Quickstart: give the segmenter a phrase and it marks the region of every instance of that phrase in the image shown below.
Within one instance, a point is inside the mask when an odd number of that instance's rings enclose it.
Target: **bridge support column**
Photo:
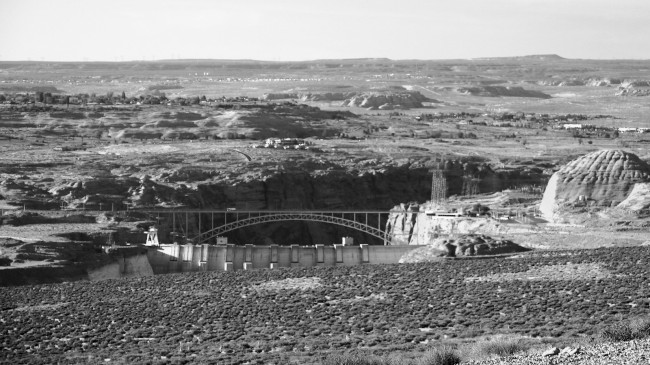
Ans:
[[[293,267],[295,265],[293,264],[298,264],[299,262],[300,246],[296,245],[291,245],[291,263]]]

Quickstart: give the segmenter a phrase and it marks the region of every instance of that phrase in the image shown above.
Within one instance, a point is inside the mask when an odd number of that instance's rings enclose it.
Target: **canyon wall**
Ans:
[[[168,175],[107,177],[73,180],[51,187],[48,191],[52,199],[70,201],[76,207],[102,204],[105,210],[114,206],[124,208],[124,200],[133,208],[146,208],[175,206],[190,209],[217,209],[234,208],[238,210],[388,210],[401,203],[414,201],[425,202],[431,197],[431,168],[404,163],[398,166],[358,169],[338,166],[322,170],[314,170],[302,165],[286,171],[254,171],[242,176],[224,176],[217,178],[209,174],[180,175],[171,180]],[[340,242],[340,237],[351,236],[359,243],[376,244],[383,243],[358,231],[334,225],[305,222],[280,222],[253,226],[227,234],[230,242],[241,244],[330,244]],[[547,178],[541,171],[519,169],[495,171],[486,163],[449,160],[439,164],[447,180],[448,196],[464,194],[463,185],[466,175],[476,179],[478,193],[486,193],[500,191],[515,185],[538,185]],[[187,226],[187,237],[198,235],[198,221],[194,216]],[[172,230],[161,226],[161,242],[171,243],[170,237],[165,236]],[[368,223],[376,225],[376,220]]]

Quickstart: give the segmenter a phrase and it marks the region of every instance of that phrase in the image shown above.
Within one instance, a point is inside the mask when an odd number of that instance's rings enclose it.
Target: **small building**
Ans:
[[[618,132],[623,133],[637,133],[638,131],[638,129],[637,128],[629,127],[619,127],[618,130]]]
[[[350,246],[354,245],[354,239],[351,237],[343,237],[342,240],[342,245],[345,246]]]

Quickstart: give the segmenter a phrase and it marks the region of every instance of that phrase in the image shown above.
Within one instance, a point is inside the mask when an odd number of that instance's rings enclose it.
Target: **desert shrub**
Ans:
[[[650,336],[650,318],[641,318],[631,321],[631,326],[633,330],[633,332],[636,336],[636,338],[644,338]]]
[[[472,354],[477,357],[503,356],[507,356],[526,351],[528,348],[520,339],[504,338],[497,338],[492,340],[479,342],[472,347]]]
[[[629,323],[620,322],[602,330],[600,336],[603,340],[608,341],[628,341],[634,339],[633,334],[632,328]]]
[[[460,363],[460,358],[454,349],[448,346],[443,346],[443,347],[431,349],[426,352],[423,356],[416,361],[416,365],[455,365]]]
[[[392,365],[381,358],[365,354],[355,353],[348,353],[346,354],[336,354],[328,356],[323,363],[323,365]]]
[[[650,336],[650,318],[639,318],[628,321],[617,323],[607,328],[603,329],[600,333],[600,337],[602,340],[615,342],[620,341],[627,341],[644,338]]]

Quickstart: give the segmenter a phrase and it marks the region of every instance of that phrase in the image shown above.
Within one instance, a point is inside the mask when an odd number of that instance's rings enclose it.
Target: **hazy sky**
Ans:
[[[227,0],[0,0],[0,60],[105,60],[109,61],[184,58],[283,60],[306,60],[332,58],[386,57],[394,59],[439,59],[508,56],[555,53],[567,58],[625,58],[650,59],[650,1],[644,0]]]

